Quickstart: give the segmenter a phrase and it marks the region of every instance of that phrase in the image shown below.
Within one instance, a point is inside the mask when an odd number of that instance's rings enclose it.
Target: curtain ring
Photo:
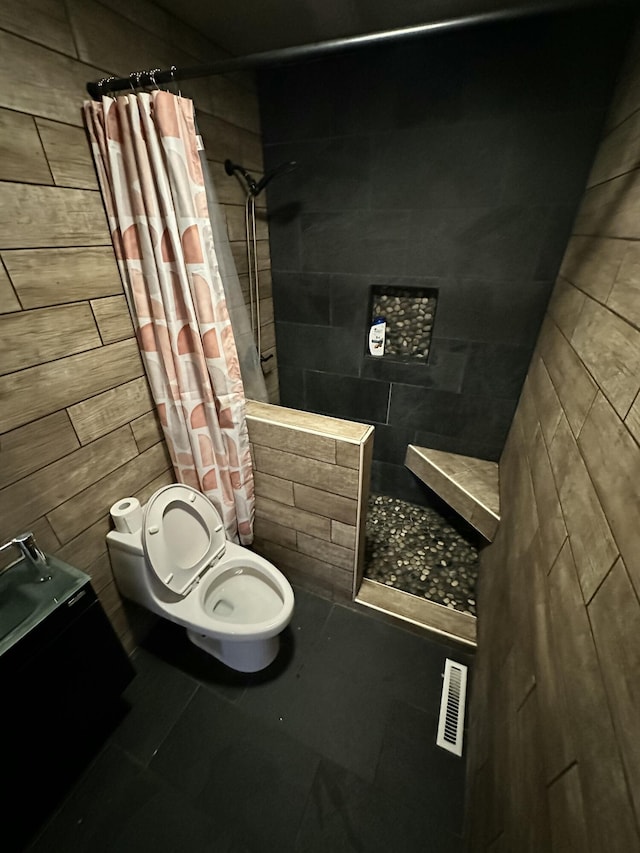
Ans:
[[[133,78],[136,77],[138,85],[139,85],[139,72],[131,72],[129,75],[129,80],[132,92],[135,94],[136,87],[134,85]]]
[[[147,74],[152,83],[155,87],[156,90],[160,91],[160,88],[156,80],[155,75],[161,71],[160,67],[150,70]]]
[[[108,84],[112,81],[118,79],[114,76],[109,76],[99,81],[100,94],[103,96],[105,95],[110,97],[115,100],[116,96],[113,92],[108,90]]]
[[[104,77],[99,80],[97,84],[100,97],[107,95],[111,97],[114,97],[112,93],[108,91],[108,85],[111,81],[116,79],[113,75],[108,77]]]
[[[181,98],[182,96],[180,87],[176,79],[176,73],[177,69],[175,65],[172,65],[170,68],[171,77],[173,82],[177,89],[178,97]]]

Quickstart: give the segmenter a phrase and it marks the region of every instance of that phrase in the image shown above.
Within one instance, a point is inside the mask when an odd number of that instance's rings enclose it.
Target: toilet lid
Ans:
[[[209,499],[197,490],[183,484],[173,484],[158,490],[147,503],[144,512],[142,531],[143,547],[148,564],[163,584],[174,593],[185,595],[202,575],[225,551],[226,538],[219,514]]]

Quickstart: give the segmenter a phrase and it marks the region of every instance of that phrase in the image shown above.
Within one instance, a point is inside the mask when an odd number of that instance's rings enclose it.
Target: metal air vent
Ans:
[[[467,672],[468,667],[446,658],[444,675],[436,744],[441,747],[459,756],[462,755],[463,734],[465,711]]]

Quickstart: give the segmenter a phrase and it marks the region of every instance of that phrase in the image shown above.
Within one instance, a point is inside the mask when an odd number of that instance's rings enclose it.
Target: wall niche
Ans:
[[[371,289],[370,312],[370,326],[379,318],[383,318],[386,324],[384,350],[384,355],[374,357],[403,363],[427,363],[429,355],[436,311],[438,291],[434,287],[406,288],[393,286],[375,285]]]

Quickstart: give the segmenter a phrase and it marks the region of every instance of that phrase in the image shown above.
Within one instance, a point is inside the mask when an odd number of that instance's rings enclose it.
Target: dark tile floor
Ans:
[[[444,658],[471,664],[469,653],[390,625],[375,614],[329,602],[296,589],[296,607],[278,659],[267,671],[250,676],[233,673],[187,641],[182,629],[162,621],[133,660],[138,673],[125,695],[129,711],[31,848],[31,853],[120,853],[152,851],[156,853],[262,853],[359,851],[363,853],[455,853],[462,850],[465,761],[434,746]]]
[[[478,572],[480,536],[452,511],[443,506],[423,506],[380,494],[371,494],[369,501],[366,530],[365,576],[373,580],[470,615],[476,615],[475,590]]]

